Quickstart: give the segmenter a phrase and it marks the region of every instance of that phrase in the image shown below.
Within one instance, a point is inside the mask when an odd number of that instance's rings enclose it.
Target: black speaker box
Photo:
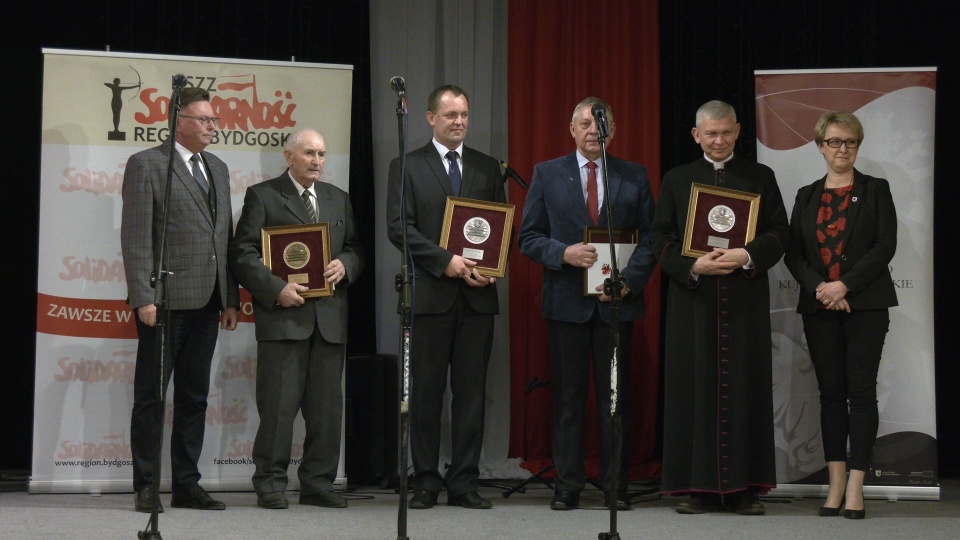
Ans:
[[[346,365],[345,400],[345,465],[348,487],[359,487],[378,483],[382,489],[398,483],[399,433],[399,397],[400,385],[397,356],[393,355],[368,355],[347,358]]]

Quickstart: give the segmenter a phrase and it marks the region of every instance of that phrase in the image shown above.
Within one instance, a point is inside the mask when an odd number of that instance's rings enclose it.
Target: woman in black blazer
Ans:
[[[827,166],[827,175],[798,191],[791,218],[792,237],[784,261],[799,284],[800,294],[797,311],[802,314],[805,335],[819,385],[821,409],[821,432],[830,485],[825,504],[819,511],[820,516],[837,516],[845,498],[844,517],[854,519],[864,518],[863,481],[869,467],[879,422],[876,394],[876,383],[883,344],[889,325],[888,308],[898,304],[888,265],[896,251],[897,219],[888,181],[863,174],[853,168],[863,136],[863,126],[852,113],[834,112],[822,115],[815,128],[815,140]],[[850,451],[849,460],[846,452],[848,436]]]

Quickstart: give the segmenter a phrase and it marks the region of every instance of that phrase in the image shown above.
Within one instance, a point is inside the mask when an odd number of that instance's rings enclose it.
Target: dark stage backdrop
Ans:
[[[39,2],[21,4],[19,17],[2,33],[6,96],[4,140],[8,192],[0,201],[0,224],[5,235],[8,290],[4,305],[4,376],[0,388],[0,469],[30,470],[36,295],[38,192],[43,47],[131,52],[241,58],[351,64],[355,66],[351,171],[351,193],[364,240],[374,240],[373,199],[371,158],[368,8],[367,1],[294,1],[272,4],[245,0],[199,1],[182,5],[141,4],[108,0],[65,4],[52,11]],[[661,171],[696,158],[700,153],[689,134],[695,110],[702,102],[715,98],[727,99],[737,108],[743,127],[738,152],[751,159],[756,158],[753,97],[753,70],[766,69],[938,66],[934,226],[935,266],[938,439],[940,474],[960,473],[960,401],[955,387],[960,377],[955,330],[960,324],[952,266],[956,226],[951,210],[960,198],[958,183],[948,166],[954,152],[952,131],[960,118],[960,73],[956,56],[960,45],[947,2],[925,0],[891,5],[867,0],[787,2],[756,0],[674,0],[659,2]],[[577,8],[582,23],[566,30],[570,38],[597,57],[620,55],[630,47],[595,47],[594,35],[605,21],[628,25],[631,21],[608,21],[591,16],[598,1],[583,1]],[[372,287],[362,284],[350,293],[355,315],[373,311]],[[352,323],[352,331],[370,333],[350,337],[353,344],[374,344],[373,329]],[[531,164],[547,155],[515,156],[511,150],[511,161]],[[627,153],[618,143],[611,145],[611,153]],[[531,31],[538,23],[538,14],[529,16]],[[373,272],[365,272],[362,280],[373,280]]]

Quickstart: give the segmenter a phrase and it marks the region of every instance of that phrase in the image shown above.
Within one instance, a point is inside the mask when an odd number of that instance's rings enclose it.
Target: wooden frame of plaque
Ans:
[[[685,229],[682,256],[699,257],[717,248],[733,249],[743,247],[755,238],[760,195],[752,193],[702,184],[692,183]]]
[[[309,290],[299,294],[305,298],[330,296],[334,294],[334,285],[323,278],[324,270],[330,262],[329,222],[313,224],[299,224],[280,226],[262,227],[261,234],[263,262],[274,274],[288,282],[294,282],[307,286]]]
[[[596,291],[595,287],[600,284],[608,277],[612,277],[612,270],[610,266],[609,231],[606,227],[588,227],[584,227],[584,243],[593,244],[597,250],[598,258],[592,267],[584,270],[584,296],[599,296],[601,292]],[[615,244],[626,244],[635,246],[639,241],[639,229],[614,228],[613,232]],[[622,278],[625,263],[634,252],[632,248],[626,258],[622,257],[621,249],[617,251],[617,258],[622,264],[618,264],[618,270]]]
[[[490,277],[504,277],[506,273],[506,263],[509,251],[515,206],[510,204],[484,201],[448,196],[446,204],[440,243],[441,247],[453,253],[477,262],[476,270],[479,274]]]

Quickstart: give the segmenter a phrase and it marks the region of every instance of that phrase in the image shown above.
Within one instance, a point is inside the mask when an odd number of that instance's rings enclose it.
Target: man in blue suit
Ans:
[[[610,296],[584,293],[584,273],[598,261],[597,249],[583,242],[585,227],[606,227],[608,223],[606,205],[612,203],[613,227],[638,231],[638,242],[628,264],[620,270],[624,285],[620,293],[623,300],[619,311],[618,410],[622,436],[616,503],[619,509],[630,509],[626,489],[629,479],[629,365],[633,321],[644,316],[643,288],[655,265],[649,234],[654,205],[644,166],[608,156],[607,171],[603,171],[598,129],[591,110],[596,103],[604,108],[609,124],[607,143],[613,138],[615,127],[611,106],[592,96],[577,104],[569,127],[578,151],[537,165],[525,204],[519,237],[520,252],[544,267],[542,314],[548,321],[554,401],[553,457],[557,475],[552,510],[570,510],[578,507],[580,491],[585,487],[584,454],[584,415],[591,365],[600,414],[601,440],[601,483],[610,505],[611,464],[609,460],[612,420],[610,416],[610,364],[613,348]],[[609,174],[609,194],[604,187],[603,174]]]

